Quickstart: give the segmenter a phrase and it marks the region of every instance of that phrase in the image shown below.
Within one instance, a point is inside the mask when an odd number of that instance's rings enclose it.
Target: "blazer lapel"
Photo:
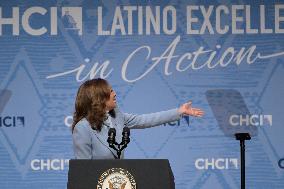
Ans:
[[[99,141],[109,150],[116,156],[116,151],[114,149],[110,148],[108,142],[107,143],[108,135],[108,131],[109,129],[107,128],[110,128],[105,125],[104,124],[100,132],[96,131],[94,131],[95,134]]]
[[[122,131],[122,129],[120,125],[118,120],[120,120],[112,117],[109,117],[112,119],[110,119],[112,123],[112,126],[110,126],[116,129],[116,142],[119,143],[122,141],[121,135]]]

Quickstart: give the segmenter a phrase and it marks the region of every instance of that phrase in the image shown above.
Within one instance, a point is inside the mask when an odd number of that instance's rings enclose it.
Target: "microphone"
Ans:
[[[108,132],[108,137],[107,142],[108,142],[110,147],[113,147],[115,143],[116,131],[116,129],[114,128],[110,128]]]
[[[130,133],[130,129],[128,127],[124,127],[123,129],[122,136],[123,134],[122,138],[122,142],[124,146],[125,144],[125,148],[130,141],[130,137],[129,139]]]
[[[130,141],[130,137],[129,139],[130,133],[130,129],[128,127],[124,127],[123,130],[122,135],[122,139],[121,143],[117,143],[115,139],[116,135],[116,129],[114,128],[110,128],[108,132],[108,137],[107,142],[109,143],[109,147],[113,149],[117,152],[117,157],[114,155],[116,159],[120,159],[121,153],[127,146],[127,145]]]

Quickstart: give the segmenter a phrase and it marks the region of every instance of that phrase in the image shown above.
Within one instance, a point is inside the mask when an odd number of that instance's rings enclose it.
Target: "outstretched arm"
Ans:
[[[134,114],[123,113],[124,117],[124,122],[125,126],[130,128],[139,129],[147,128],[156,126],[169,122],[175,121],[180,119],[181,115],[178,111],[178,109],[173,109],[171,110],[163,111],[154,113],[138,115]]]
[[[197,108],[192,108],[191,105],[191,101],[180,106],[180,108],[171,110],[158,112],[149,114],[144,114],[140,115],[130,114],[124,113],[124,120],[125,126],[130,128],[141,129],[160,125],[169,122],[176,121],[180,119],[182,115],[186,115],[199,117],[203,116],[204,112],[201,109]]]

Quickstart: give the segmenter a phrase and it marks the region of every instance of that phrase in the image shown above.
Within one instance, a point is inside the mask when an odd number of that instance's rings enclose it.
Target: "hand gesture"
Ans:
[[[190,105],[192,105],[192,102],[190,101],[180,106],[180,109],[179,107],[178,112],[184,115],[186,115],[198,117],[202,117],[204,115],[204,111],[198,108],[194,108]]]

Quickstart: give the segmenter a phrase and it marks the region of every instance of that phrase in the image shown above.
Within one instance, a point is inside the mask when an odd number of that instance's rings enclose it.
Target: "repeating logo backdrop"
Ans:
[[[204,119],[185,117],[179,121],[144,130],[132,130],[130,144],[126,151],[126,158],[169,159],[174,173],[176,189],[219,188],[240,188],[240,178],[239,144],[232,135],[236,132],[241,131],[251,132],[252,140],[246,142],[247,160],[246,164],[247,187],[252,188],[284,188],[283,111],[284,101],[283,68],[284,46],[283,42],[284,24],[284,4],[280,1],[175,1],[62,1],[10,1],[0,0],[0,181],[1,188],[66,188],[68,168],[68,160],[74,157],[73,153],[70,127],[76,92],[81,83],[89,78],[102,77],[109,81],[117,93],[120,109],[125,112],[141,114],[164,110],[176,107],[189,100],[193,100],[193,106],[202,108],[205,112]]]

